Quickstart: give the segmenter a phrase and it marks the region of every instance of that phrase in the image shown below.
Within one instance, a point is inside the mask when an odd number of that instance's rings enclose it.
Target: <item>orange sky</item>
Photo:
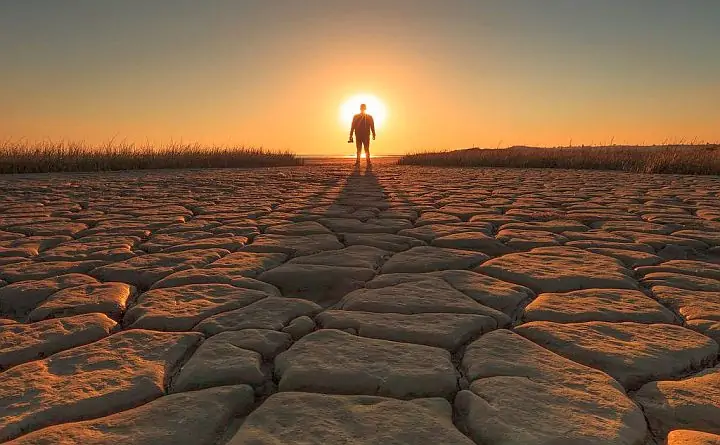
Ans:
[[[205,144],[243,144],[310,154],[351,154],[353,147],[346,143],[349,122],[339,123],[339,108],[350,95],[370,92],[385,103],[388,115],[372,148],[374,154],[399,154],[410,151],[481,146],[588,144],[720,141],[720,39],[718,2],[695,0],[680,5],[663,1],[637,0],[631,7],[619,0],[609,0],[601,5],[563,0],[544,1],[542,9],[529,0],[436,2],[428,0],[382,2],[370,0],[357,10],[357,2],[308,1],[238,2],[217,0],[206,3],[129,0],[118,4],[74,0],[64,6],[41,0],[0,5],[0,60],[4,79],[0,87],[0,138],[84,140],[95,144],[112,138],[134,142],[196,141]]]

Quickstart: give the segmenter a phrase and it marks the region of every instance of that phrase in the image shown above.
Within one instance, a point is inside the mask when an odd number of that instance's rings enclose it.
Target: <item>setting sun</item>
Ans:
[[[342,104],[339,117],[342,124],[345,125],[350,125],[354,115],[360,112],[360,104],[367,104],[367,113],[373,116],[376,127],[382,127],[387,115],[387,109],[383,102],[374,95],[366,94],[359,94],[351,97]]]

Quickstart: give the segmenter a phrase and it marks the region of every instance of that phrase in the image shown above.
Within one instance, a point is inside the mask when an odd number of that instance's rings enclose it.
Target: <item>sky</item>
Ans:
[[[375,95],[387,110],[370,150],[377,155],[480,146],[490,148],[518,145],[640,144],[720,141],[720,0],[373,0],[0,0],[0,140],[63,140],[105,144],[109,140],[156,144],[173,141],[257,146],[306,154],[343,155],[355,149],[346,143],[350,121],[339,114],[344,103],[357,94]]]

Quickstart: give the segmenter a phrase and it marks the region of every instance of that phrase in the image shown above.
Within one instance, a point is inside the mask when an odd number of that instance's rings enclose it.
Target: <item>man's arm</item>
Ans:
[[[376,134],[375,129],[374,120],[371,115],[369,120],[371,131],[372,131],[373,139],[375,139]]]
[[[350,132],[350,136],[352,139],[353,132],[355,131],[357,124],[357,116],[354,116],[352,120]]]

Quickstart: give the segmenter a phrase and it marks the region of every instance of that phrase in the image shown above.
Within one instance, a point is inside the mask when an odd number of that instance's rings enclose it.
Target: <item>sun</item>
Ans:
[[[387,109],[383,102],[375,96],[370,94],[358,94],[349,98],[341,105],[339,117],[343,125],[350,126],[353,116],[360,112],[360,104],[367,104],[367,113],[373,117],[376,128],[382,127],[387,115]]]

